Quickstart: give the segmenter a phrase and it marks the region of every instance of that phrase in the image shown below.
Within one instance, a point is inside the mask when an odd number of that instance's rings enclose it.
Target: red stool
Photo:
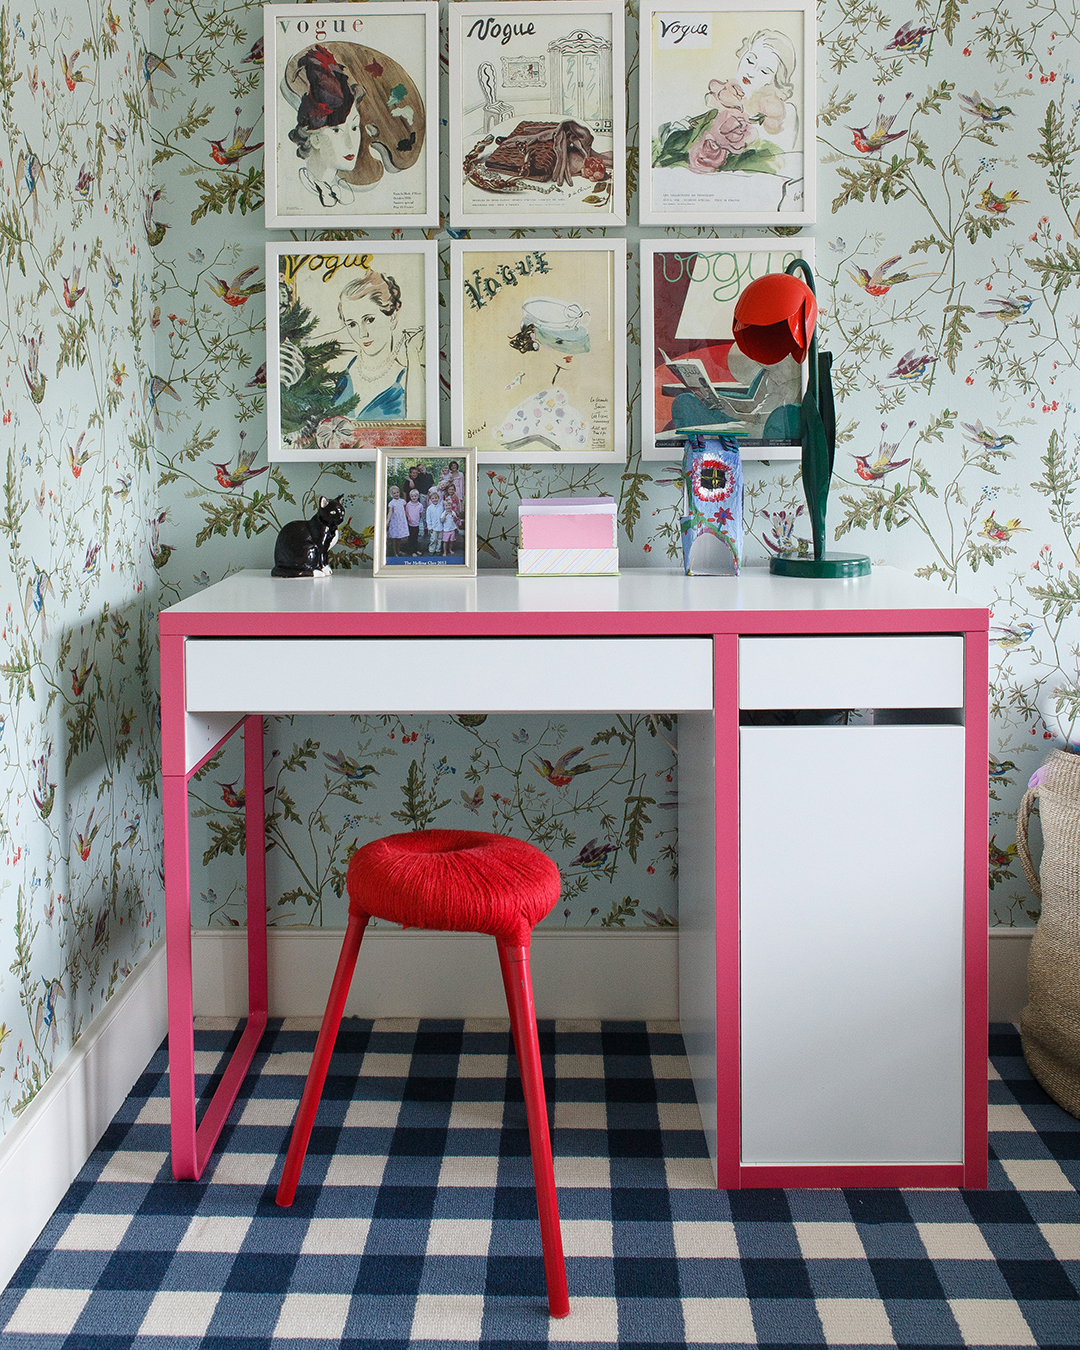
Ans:
[[[348,926],[299,1108],[276,1201],[279,1206],[290,1206],[295,1194],[368,917],[376,917],[408,927],[486,933],[496,940],[526,1107],[550,1314],[554,1317],[568,1316],[569,1304],[529,961],[530,930],[555,906],[561,889],[558,867],[535,846],[502,835],[466,831],[434,830],[393,835],[363,846],[352,857],[346,878],[350,901]]]

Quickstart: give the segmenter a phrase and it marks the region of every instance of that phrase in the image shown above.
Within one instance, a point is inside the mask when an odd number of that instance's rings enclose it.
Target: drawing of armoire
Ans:
[[[609,81],[610,59],[604,56],[611,50],[611,42],[580,29],[559,38],[548,45],[550,61],[550,111],[554,116],[573,119],[599,133],[612,133],[611,92]]]

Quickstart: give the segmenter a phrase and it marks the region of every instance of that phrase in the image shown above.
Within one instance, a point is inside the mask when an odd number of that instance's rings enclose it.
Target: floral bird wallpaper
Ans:
[[[0,1130],[7,1129],[162,928],[156,611],[242,567],[268,567],[280,524],[310,512],[313,496],[344,493],[348,512],[336,566],[370,567],[374,488],[371,465],[268,465],[265,426],[265,240],[315,236],[263,229],[262,7],[241,0],[0,7],[0,334],[5,493],[0,528]],[[990,894],[992,923],[1029,925],[1039,912],[1015,861],[1015,812],[1027,778],[1049,749],[1080,745],[1080,445],[1076,398],[1080,321],[1080,111],[1078,22],[1072,5],[824,0],[818,9],[818,225],[800,232],[815,238],[823,344],[833,352],[839,435],[828,532],[836,541],[992,607]],[[676,925],[678,722],[659,708],[653,716],[272,719],[268,731],[271,921],[281,925],[342,925],[344,871],[352,848],[379,833],[434,824],[512,831],[548,849],[564,873],[564,900],[547,922],[576,928]],[[616,232],[630,240],[630,456],[624,469],[578,465],[481,468],[480,564],[511,566],[519,496],[609,492],[619,499],[622,566],[678,565],[679,470],[641,461],[637,240],[708,235],[632,225]],[[196,925],[242,923],[242,764],[232,746],[194,781]],[[809,535],[792,466],[745,464],[747,556],[762,558]],[[627,5],[630,221],[637,221],[637,12]],[[449,313],[449,230],[427,231],[440,245],[441,315]],[[450,370],[444,321],[439,354],[446,439]],[[362,238],[415,238],[421,231],[386,229]]]

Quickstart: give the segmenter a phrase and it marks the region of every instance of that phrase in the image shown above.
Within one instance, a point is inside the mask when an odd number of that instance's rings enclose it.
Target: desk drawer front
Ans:
[[[189,711],[292,713],[350,712],[692,711],[712,708],[712,642],[709,638],[444,639],[188,639],[186,646],[186,704]]]
[[[963,706],[964,665],[963,638],[950,635],[906,636],[766,637],[739,640],[739,706],[743,709],[882,708],[957,708]]]

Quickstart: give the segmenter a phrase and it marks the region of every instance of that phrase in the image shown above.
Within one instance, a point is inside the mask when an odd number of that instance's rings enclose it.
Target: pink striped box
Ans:
[[[518,576],[538,576],[617,575],[619,569],[616,510],[615,499],[608,497],[568,497],[522,500],[519,505],[519,525]]]

